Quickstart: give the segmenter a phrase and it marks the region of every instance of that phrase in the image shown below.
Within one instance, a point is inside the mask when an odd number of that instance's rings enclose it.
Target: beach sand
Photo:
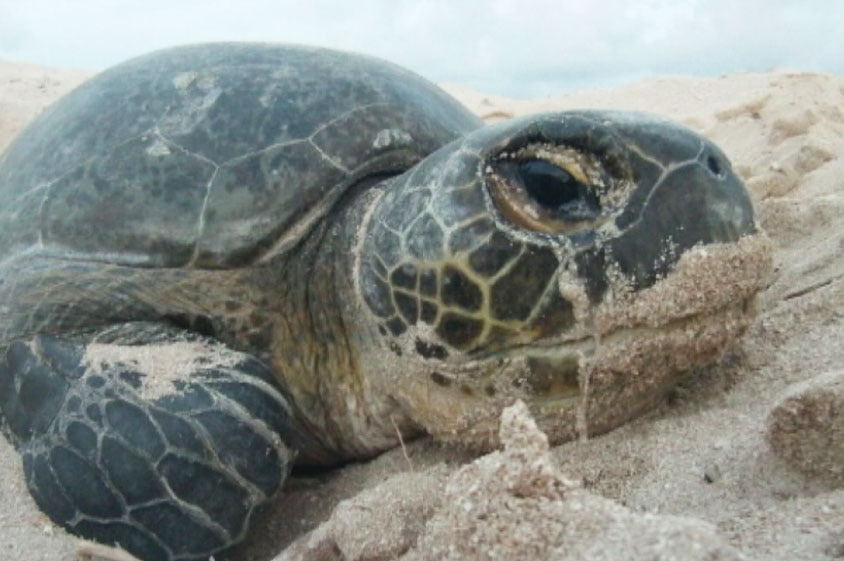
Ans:
[[[322,474],[294,477],[274,504],[260,516],[247,543],[217,560],[537,559],[832,560],[844,558],[844,178],[844,76],[773,72],[729,75],[716,78],[657,77],[611,89],[581,92],[552,99],[514,100],[477,93],[456,85],[443,86],[486,120],[494,121],[541,111],[591,107],[644,110],[678,120],[714,140],[724,149],[753,194],[759,223],[774,243],[775,270],[758,301],[758,319],[717,365],[695,371],[655,411],[606,435],[549,448],[525,411],[517,406],[507,412],[503,427],[504,450],[477,459],[424,438],[371,461]],[[6,559],[68,561],[76,557],[76,542],[37,511],[25,488],[18,456],[5,440],[0,440],[0,552]],[[46,105],[86,77],[86,73],[0,62],[0,150]]]

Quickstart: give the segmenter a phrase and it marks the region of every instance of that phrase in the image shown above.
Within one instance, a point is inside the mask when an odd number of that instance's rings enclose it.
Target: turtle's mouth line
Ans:
[[[749,298],[737,303],[722,307],[704,314],[692,314],[667,320],[651,325],[619,326],[605,333],[585,333],[578,337],[567,335],[555,335],[504,349],[476,356],[479,361],[506,359],[522,356],[528,356],[532,358],[557,358],[561,355],[579,354],[583,356],[591,356],[599,346],[609,346],[627,339],[657,337],[669,332],[677,332],[692,328],[697,324],[723,316],[731,309],[743,313],[748,309],[753,298]]]
[[[614,347],[638,340],[664,339],[670,334],[677,340],[693,340],[701,331],[726,321],[748,323],[755,314],[754,302],[771,268],[770,244],[765,235],[745,236],[735,244],[713,244],[693,249],[682,256],[670,274],[652,286],[634,294],[630,300],[620,299],[613,303],[603,304],[579,314],[581,319],[575,327],[566,331],[505,348],[477,354],[477,360],[513,359],[520,356],[553,359],[568,355],[590,358],[603,347]],[[724,330],[734,327],[723,325]]]
[[[591,371],[602,369],[618,370],[618,357],[628,353],[639,352],[643,345],[654,344],[663,353],[683,353],[696,346],[697,340],[713,329],[728,332],[733,336],[740,334],[751,320],[753,296],[708,312],[669,319],[652,325],[619,326],[606,333],[587,334],[578,338],[548,337],[525,344],[494,352],[481,357],[476,357],[476,361],[487,363],[496,362],[504,368],[521,362],[527,384],[532,387],[532,394],[537,403],[546,406],[569,401],[581,395]],[[613,357],[610,364],[604,357]]]

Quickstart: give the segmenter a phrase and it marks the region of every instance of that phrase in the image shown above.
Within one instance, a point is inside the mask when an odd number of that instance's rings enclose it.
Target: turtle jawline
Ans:
[[[576,338],[569,339],[564,336],[553,336],[475,357],[478,362],[502,359],[511,359],[521,357],[559,359],[571,356],[589,358],[595,355],[596,350],[603,346],[613,346],[625,340],[655,338],[671,332],[678,332],[692,328],[697,324],[702,324],[734,313],[743,316],[754,298],[751,297],[736,303],[719,308],[707,314],[698,314],[675,318],[657,325],[640,325],[619,327],[607,333],[595,333]]]

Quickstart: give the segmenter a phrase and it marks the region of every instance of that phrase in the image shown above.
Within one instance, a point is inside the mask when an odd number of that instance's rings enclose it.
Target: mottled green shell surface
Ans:
[[[403,171],[437,148],[481,125],[474,116],[430,83],[397,66],[367,57],[322,49],[254,44],[213,44],[161,51],[120,64],[89,81],[42,114],[9,148],[0,161],[0,255],[8,257],[26,253],[134,266],[214,268],[244,266],[272,252],[285,251],[353,185],[370,176],[390,175]]]

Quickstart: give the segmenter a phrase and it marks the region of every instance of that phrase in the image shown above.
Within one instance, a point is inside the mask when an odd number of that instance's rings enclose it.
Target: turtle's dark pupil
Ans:
[[[530,197],[540,205],[554,214],[556,218],[572,221],[578,221],[594,219],[600,215],[600,203],[597,192],[593,188],[578,181],[565,170],[548,162],[540,160],[528,160],[518,164],[518,172],[525,189]]]

